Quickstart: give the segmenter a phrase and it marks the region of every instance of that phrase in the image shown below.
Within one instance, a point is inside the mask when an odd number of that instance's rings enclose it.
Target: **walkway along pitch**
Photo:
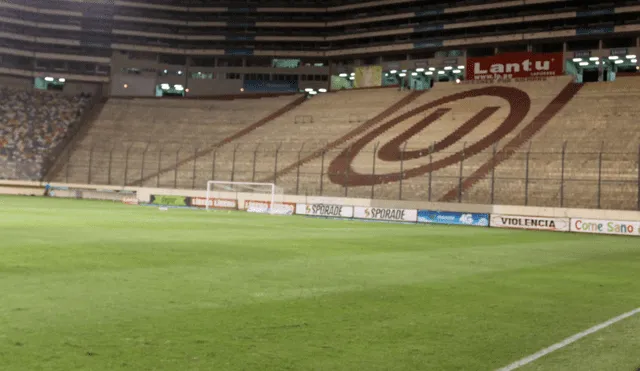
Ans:
[[[222,146],[232,142],[265,125],[300,105],[308,99],[303,95],[274,112],[254,123],[235,133],[230,136],[223,139],[209,148],[197,152],[193,155],[160,170],[160,171],[131,182],[129,185],[135,186],[139,186],[145,183],[144,182],[167,172],[173,171],[183,165],[203,156],[208,155]]]

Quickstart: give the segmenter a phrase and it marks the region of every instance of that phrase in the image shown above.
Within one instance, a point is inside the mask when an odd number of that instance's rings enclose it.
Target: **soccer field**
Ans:
[[[212,212],[129,206],[104,202],[0,196],[0,370],[136,370],[496,370],[604,321],[640,307],[640,239],[634,238],[427,225],[405,225],[261,215],[238,212]],[[640,315],[634,315],[518,369],[526,371],[569,370],[636,371],[640,366]]]

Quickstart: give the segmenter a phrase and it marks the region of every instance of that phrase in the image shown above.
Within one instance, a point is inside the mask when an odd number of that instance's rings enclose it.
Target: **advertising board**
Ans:
[[[510,215],[492,214],[490,227],[537,230],[554,231],[569,231],[569,218],[553,218],[543,217],[521,216]]]
[[[245,200],[244,207],[247,212],[262,213],[269,213],[269,208],[270,202],[266,201],[249,200]],[[282,203],[276,203],[273,208],[273,213],[283,215],[293,215],[296,210],[296,204],[294,203],[280,202]]]
[[[417,210],[384,208],[366,207],[354,207],[354,218],[380,220],[393,221],[416,222],[417,220]]]
[[[353,218],[354,213],[354,208],[351,206],[347,206],[327,204],[297,204],[296,209],[296,214],[303,215],[323,217]]]
[[[192,197],[191,200],[191,206],[196,207],[202,208],[206,208],[207,204],[210,208],[225,209],[237,209],[237,200],[233,199],[209,198],[208,203],[206,198],[198,197]]]
[[[466,213],[441,211],[425,210],[418,210],[418,223],[430,223],[437,224],[458,225],[483,226],[489,226],[489,214]]]
[[[177,206],[186,207],[190,206],[190,197],[181,196],[165,195],[150,195],[150,204],[164,206]]]
[[[466,80],[488,80],[509,79],[558,76],[563,75],[564,63],[563,53],[539,53],[519,52],[517,53],[506,53],[487,57],[471,58],[467,58],[466,75]]]
[[[606,234],[633,236],[640,236],[640,221],[621,221],[609,220],[589,219],[571,218],[571,231],[581,233]]]

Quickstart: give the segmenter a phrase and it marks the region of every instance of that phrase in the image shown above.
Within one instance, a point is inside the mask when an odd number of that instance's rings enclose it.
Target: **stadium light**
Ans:
[[[433,67],[430,67],[429,70],[430,71],[434,71],[437,70]]]
[[[184,91],[184,87],[183,86],[178,84],[179,85],[174,85],[174,89],[178,91]]]
[[[307,88],[306,87],[305,92],[310,92],[314,90],[313,88]]]
[[[188,88],[187,87],[184,91],[187,93],[189,93],[190,89]]]
[[[355,76],[355,73],[353,72],[349,75],[354,76]]]
[[[168,90],[170,88],[169,84],[163,83],[165,84],[161,84],[161,88],[164,90]]]
[[[617,56],[609,56],[608,59],[611,60],[617,60],[620,58]]]
[[[573,58],[572,61],[577,63],[578,62],[582,62],[582,58]]]
[[[314,91],[310,91],[309,94],[311,95],[315,95],[319,92]]]
[[[350,80],[355,80],[355,77],[354,76],[350,76],[349,79]]]
[[[444,70],[448,70],[446,71],[451,70],[454,68],[450,66],[446,66],[445,68],[444,66]]]
[[[457,67],[459,68],[458,69],[462,70],[465,69],[465,66],[461,65]]]
[[[317,90],[321,93],[326,93],[327,91],[327,89],[321,88]]]
[[[411,74],[412,76],[416,76],[419,74],[416,72],[412,72]]]
[[[427,71],[429,72],[425,72],[425,75],[433,75],[433,72],[431,71]]]
[[[614,64],[615,63],[616,64],[620,64],[624,62],[623,60],[615,60]]]
[[[419,72],[423,72],[426,70],[423,68],[417,68],[416,71]]]
[[[54,78],[52,77],[45,77],[44,80],[50,82],[54,81]]]
[[[400,72],[399,77],[405,77],[406,75],[406,73],[401,73]]]
[[[457,81],[455,82],[459,84],[461,81],[458,77],[455,81]]]
[[[438,71],[438,74],[442,75],[445,74],[445,71]]]
[[[124,89],[127,89],[128,88],[128,84],[125,83],[123,86]]]
[[[637,59],[633,59],[632,58],[631,63],[637,63]]]
[[[462,72],[460,71],[462,70],[457,69],[455,70],[452,71],[452,72],[457,74]]]
[[[590,64],[587,62],[580,62],[579,65],[582,66],[587,66]]]
[[[590,57],[589,60],[592,61],[598,61],[599,59],[599,57]]]
[[[62,83],[63,83],[67,80],[64,78],[59,78],[58,81]]]
[[[347,73],[341,73],[340,72],[339,77],[343,77],[343,78],[348,76]]]
[[[166,69],[162,72],[165,74],[169,73],[168,72]]]
[[[400,72],[406,73],[407,71],[408,70],[404,69]]]
[[[397,72],[397,70],[390,70],[391,75],[392,74],[396,74]]]
[[[176,73],[179,75],[183,74],[182,73],[182,71],[180,70]]]
[[[626,58],[629,59],[636,59],[636,55],[627,55]]]

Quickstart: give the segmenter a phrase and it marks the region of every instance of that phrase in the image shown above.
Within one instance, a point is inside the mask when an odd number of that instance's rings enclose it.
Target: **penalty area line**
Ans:
[[[555,351],[563,348],[585,337],[608,327],[616,323],[640,313],[640,308],[636,309],[613,318],[607,321],[592,327],[584,331],[574,335],[524,358],[521,359],[505,367],[495,370],[498,371],[512,371],[535,361]]]

